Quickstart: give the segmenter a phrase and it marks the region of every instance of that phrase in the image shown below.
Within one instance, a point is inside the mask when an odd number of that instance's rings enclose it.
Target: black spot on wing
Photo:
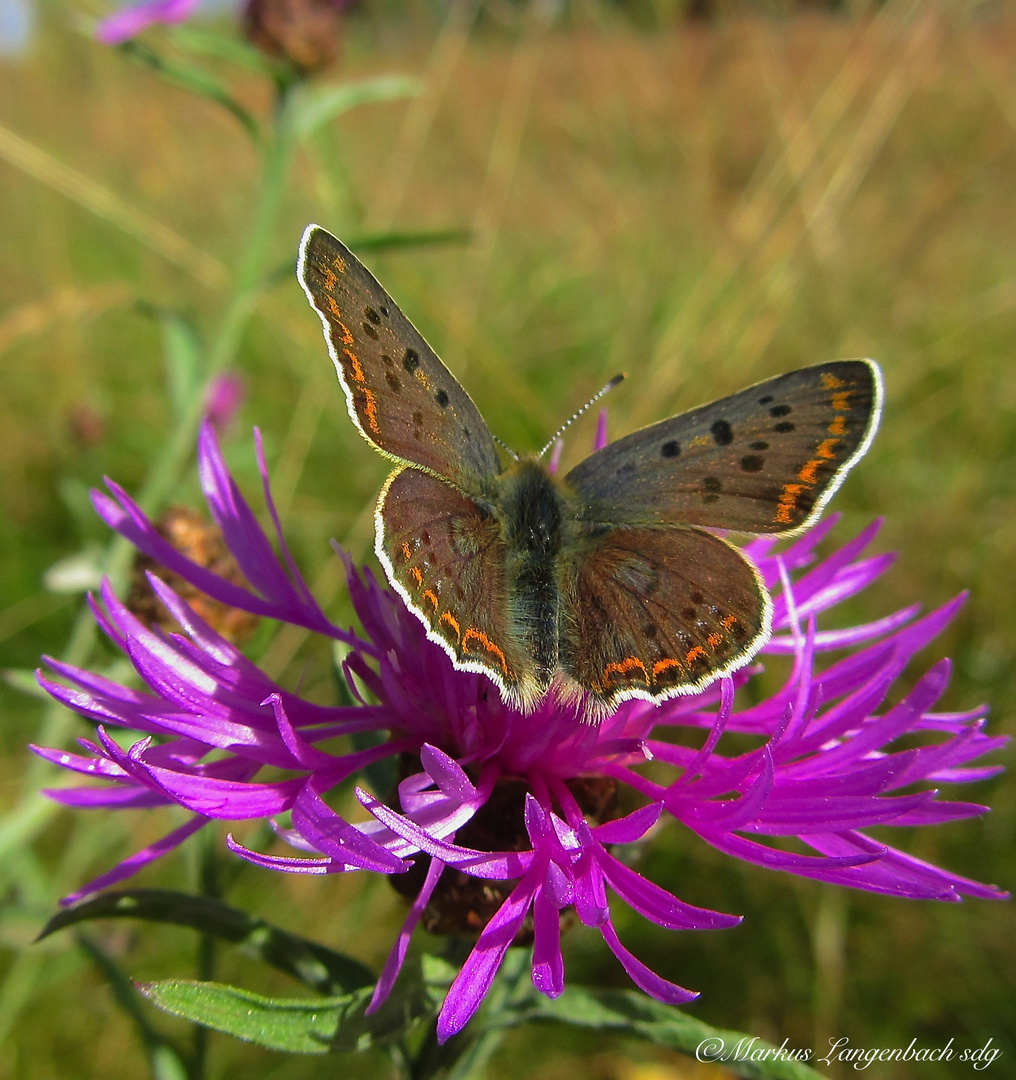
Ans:
[[[420,358],[418,353],[413,348],[406,348],[403,360],[403,366],[408,373],[413,373],[420,364]]]
[[[435,393],[435,399],[441,408],[447,407],[449,400],[449,395],[445,389],[441,388]]]
[[[761,471],[764,465],[764,458],[760,455],[754,454],[752,455],[746,455],[741,458],[740,465],[741,469],[746,472],[757,472]]]
[[[796,430],[796,425],[789,421],[782,421],[774,426],[773,430],[779,433],[783,434],[792,432]]]
[[[769,412],[772,417],[776,418],[788,415],[792,412],[792,406],[785,404],[781,404],[771,408]]]
[[[665,458],[675,458],[679,456],[680,452],[680,444],[675,440],[669,440],[661,445],[661,455]]]
[[[726,446],[731,444],[733,440],[733,430],[731,424],[726,419],[719,419],[711,425],[710,431],[716,444],[720,446]]]

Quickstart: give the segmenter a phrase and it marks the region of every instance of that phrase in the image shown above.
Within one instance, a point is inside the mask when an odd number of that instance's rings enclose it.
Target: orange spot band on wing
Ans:
[[[483,647],[487,651],[497,658],[506,677],[510,677],[509,669],[503,651],[484,633],[473,627],[467,627],[461,641],[463,652],[469,652],[469,641],[476,639]]]
[[[639,659],[635,657],[627,657],[618,663],[611,663],[606,666],[603,673],[604,683],[608,685],[614,675],[625,675],[630,671],[634,669],[640,669],[645,680],[649,682],[649,676],[644,663]]]
[[[676,667],[683,670],[683,666],[677,659],[671,658],[666,658],[656,662],[653,666],[652,673],[654,679],[663,672],[671,668]]]
[[[326,294],[326,301],[329,311],[336,320],[341,320],[342,314],[340,309],[334,297],[330,294]]]
[[[404,557],[407,561],[411,559],[412,553],[410,546],[407,542],[403,542],[401,546],[402,553]]]
[[[458,622],[450,612],[444,611],[440,617],[439,622],[446,623],[452,628],[457,638],[461,635],[460,625]]]
[[[785,484],[780,496],[775,517],[776,522],[782,524],[791,524],[793,520],[792,514],[796,507],[799,497],[807,489],[804,484]]]
[[[822,462],[820,459],[812,459],[807,462],[798,473],[798,479],[805,484],[812,485],[816,482],[816,470],[821,466]]]
[[[831,404],[833,409],[837,411],[848,411],[852,408],[849,402],[850,392],[842,392],[833,395]]]
[[[838,436],[846,433],[846,423],[845,418],[841,415],[837,415],[827,429],[830,435]]]
[[[738,623],[738,618],[732,614],[725,617],[721,620],[721,624],[725,629],[730,630]]]
[[[819,445],[816,450],[818,456],[826,460],[830,460],[836,457],[836,447],[841,440],[833,438],[824,440]]]
[[[410,573],[418,586],[422,586],[423,582],[423,575],[421,570],[417,567],[410,567]]]
[[[340,273],[346,273],[347,263],[341,255],[335,255],[331,261],[335,269]]]
[[[323,267],[324,281],[324,287],[326,291],[330,292],[335,288],[338,279],[331,269],[327,267]]]
[[[693,663],[696,659],[705,658],[707,654],[706,654],[705,649],[700,646],[694,646],[686,655],[686,663],[689,665]]]
[[[830,373],[824,373],[821,377],[821,381],[824,389],[831,390],[839,389],[845,385],[844,381],[835,376]]]
[[[342,351],[350,362],[352,369],[352,373],[354,380],[360,383],[364,383],[365,379],[363,370],[359,360],[355,354],[347,348]]]
[[[723,635],[714,632],[707,637],[707,644],[713,649],[723,641]]]
[[[377,399],[373,392],[365,387],[361,387],[365,402],[364,408],[369,426],[372,432],[380,436],[380,429],[378,423]]]
[[[424,598],[430,601],[436,611],[439,606],[439,601],[437,596],[433,591],[428,589],[423,594]]]

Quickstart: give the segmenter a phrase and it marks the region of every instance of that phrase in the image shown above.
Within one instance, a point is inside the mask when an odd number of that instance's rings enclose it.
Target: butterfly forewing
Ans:
[[[754,533],[788,533],[802,530],[815,519],[851,467],[867,449],[877,425],[881,404],[881,380],[877,366],[867,360],[845,360],[814,366],[774,378],[726,398],[650,426],[606,446],[580,463],[564,479],[577,501],[576,514],[583,520],[611,525],[683,524]]]
[[[505,553],[499,523],[452,486],[416,468],[407,467],[392,474],[379,500],[376,549],[390,580],[429,629],[429,636],[444,648],[458,667],[489,674],[506,694],[530,705],[542,688],[536,686],[532,676],[532,662],[522,648],[509,617],[509,599],[505,576]]]
[[[772,605],[755,569],[736,548],[716,536],[695,529],[608,528],[578,544],[579,555],[564,566],[560,664],[566,675],[589,692],[602,709],[634,696],[655,699],[693,692],[748,662],[769,637]]]
[[[322,320],[329,349],[348,401],[350,414],[363,434],[376,448],[395,458],[411,462],[451,480],[464,491],[481,493],[484,479],[501,470],[498,453],[490,431],[472,400],[368,270],[331,234],[316,226],[309,226],[302,241],[298,274],[307,296]]]

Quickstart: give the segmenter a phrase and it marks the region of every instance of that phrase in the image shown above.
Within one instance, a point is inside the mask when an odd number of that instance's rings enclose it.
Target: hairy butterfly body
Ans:
[[[740,550],[706,529],[789,536],[809,527],[871,441],[880,415],[882,390],[879,368],[870,360],[840,360],[781,375],[713,403],[641,429],[595,452],[559,480],[535,457],[520,457],[503,468],[494,438],[472,400],[369,272],[335,237],[312,225],[302,240],[298,275],[321,320],[352,420],[372,446],[399,463],[382,490],[376,510],[376,551],[391,583],[458,668],[489,675],[508,701],[530,711],[553,685],[594,720],[630,697],[654,700],[695,692],[751,661],[770,635],[771,601],[756,569]]]

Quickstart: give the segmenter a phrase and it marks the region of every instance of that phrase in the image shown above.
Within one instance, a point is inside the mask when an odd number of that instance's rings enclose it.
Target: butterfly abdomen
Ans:
[[[523,460],[502,474],[499,512],[506,552],[506,579],[509,585],[512,620],[534,665],[534,673],[542,688],[548,686],[557,668],[558,658],[558,615],[560,600],[556,568],[561,545],[563,502],[562,497],[547,470],[537,461]]]

